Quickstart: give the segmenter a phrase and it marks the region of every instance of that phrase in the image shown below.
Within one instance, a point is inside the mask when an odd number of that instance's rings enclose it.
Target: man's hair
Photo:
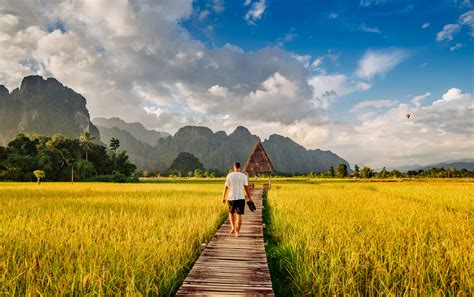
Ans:
[[[241,168],[241,164],[239,162],[235,162],[233,165],[235,168],[240,169]]]

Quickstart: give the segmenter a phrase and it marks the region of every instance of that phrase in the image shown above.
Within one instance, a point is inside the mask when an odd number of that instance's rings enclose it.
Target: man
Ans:
[[[229,195],[227,196],[229,211],[229,218],[232,229],[231,228],[230,234],[235,234],[236,238],[239,236],[240,228],[242,223],[242,219],[241,217],[244,213],[245,206],[245,202],[244,189],[249,201],[251,201],[250,191],[248,185],[248,179],[246,175],[240,172],[241,166],[239,162],[235,162],[233,166],[233,171],[227,175],[226,181],[223,193],[223,204],[226,200],[226,194],[230,188]],[[235,223],[235,216],[237,220]]]

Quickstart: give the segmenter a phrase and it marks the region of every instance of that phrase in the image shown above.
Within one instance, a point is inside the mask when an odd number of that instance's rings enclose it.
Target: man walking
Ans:
[[[248,185],[248,179],[246,175],[240,172],[241,166],[239,162],[235,162],[233,166],[233,172],[229,173],[226,179],[225,186],[223,194],[223,204],[226,200],[226,195],[229,190],[229,195],[227,196],[229,211],[229,218],[232,229],[231,228],[230,234],[235,234],[236,238],[239,236],[240,228],[242,223],[242,219],[241,215],[245,214],[244,213],[245,207],[245,200],[244,189],[249,201],[251,201],[250,191]],[[235,216],[237,220],[235,223]]]

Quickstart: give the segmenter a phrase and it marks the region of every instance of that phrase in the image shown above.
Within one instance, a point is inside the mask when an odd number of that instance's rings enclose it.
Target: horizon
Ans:
[[[353,164],[392,168],[418,164],[422,166],[451,160],[472,159],[474,155],[474,127],[473,64],[474,11],[470,1],[445,0],[434,4],[428,1],[371,1],[297,2],[290,4],[266,0],[226,1],[222,0],[154,2],[146,1],[54,1],[44,4],[5,0],[0,5],[0,82],[10,90],[18,87],[23,77],[30,75],[52,77],[85,97],[91,118],[106,118],[117,117],[129,123],[138,122],[148,129],[174,134],[179,128],[186,126],[201,126],[228,134],[239,126],[243,126],[263,140],[274,134],[285,136],[308,149],[330,150]]]

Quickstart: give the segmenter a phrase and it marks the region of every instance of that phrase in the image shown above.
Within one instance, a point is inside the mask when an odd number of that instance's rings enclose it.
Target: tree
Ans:
[[[194,173],[194,177],[198,177],[199,178],[203,176],[202,170],[200,169],[195,169]]]
[[[390,175],[396,178],[398,178],[402,177],[402,173],[401,172],[397,170],[393,170]]]
[[[120,143],[118,139],[114,138],[113,137],[110,141],[109,147],[113,152],[113,156],[115,169],[117,167],[116,160],[116,152],[119,147],[120,147]]]
[[[360,169],[358,165],[356,164],[355,163],[354,169],[355,177],[359,177],[360,175]]]
[[[35,176],[37,180],[38,186],[41,182],[41,179],[44,179],[46,175],[44,171],[42,170],[35,170],[33,173]]]
[[[360,177],[363,178],[371,178],[373,176],[373,172],[372,169],[366,166],[364,166],[360,173]]]
[[[382,171],[379,173],[378,177],[381,178],[387,178],[389,176],[389,172],[387,172],[386,167],[383,167]]]
[[[334,166],[330,166],[328,173],[329,177],[334,177],[335,175],[335,171],[333,167]]]
[[[82,159],[78,159],[73,165],[74,171],[76,176],[80,179],[84,179],[90,177],[91,177],[97,174],[96,170],[94,166],[91,162]]]
[[[194,172],[194,176],[196,176],[196,169],[200,169],[199,175],[202,175],[202,171],[204,171],[204,167],[203,165],[199,160],[199,159],[192,154],[187,152],[181,152],[183,153],[179,153],[175,160],[172,163],[168,170],[167,169],[168,174],[179,172],[181,176],[182,175],[183,175],[190,171]]]
[[[122,174],[127,177],[131,176],[136,170],[137,169],[136,165],[132,164],[129,160],[129,156],[126,153],[126,151],[120,151],[116,156],[116,170],[113,170]]]
[[[343,163],[342,163],[338,165],[338,171],[337,176],[340,178],[342,178],[347,176],[347,165]]]
[[[89,131],[83,131],[81,134],[79,139],[81,146],[85,152],[85,158],[87,162],[88,160],[88,153],[91,149],[93,147],[93,143],[91,142],[96,138],[94,137],[93,137]]]

